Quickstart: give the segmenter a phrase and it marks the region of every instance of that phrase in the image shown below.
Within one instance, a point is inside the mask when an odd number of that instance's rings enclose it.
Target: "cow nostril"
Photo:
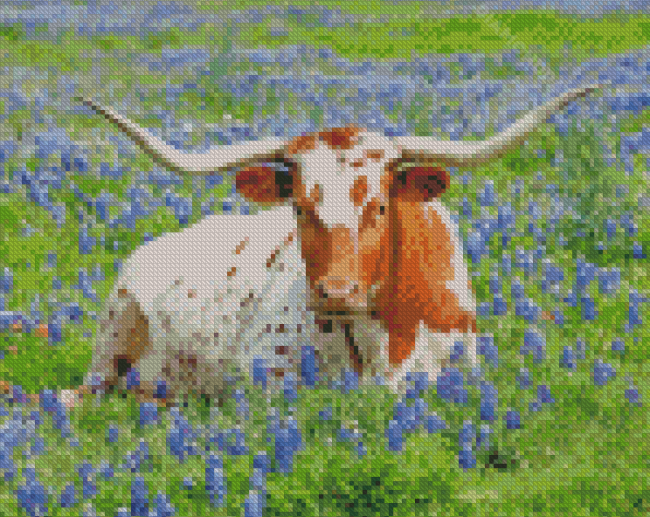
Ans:
[[[324,281],[319,281],[315,286],[316,293],[320,299],[325,300],[342,298],[346,298],[351,295],[356,295],[360,293],[360,284],[356,283],[352,284],[339,280],[333,280],[329,288],[325,288],[326,284]]]

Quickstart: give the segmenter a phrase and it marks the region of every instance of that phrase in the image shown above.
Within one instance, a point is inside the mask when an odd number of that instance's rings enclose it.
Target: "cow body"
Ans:
[[[280,375],[287,371],[297,371],[301,344],[308,344],[305,274],[298,249],[295,222],[291,207],[281,207],[255,215],[213,215],[178,233],[167,234],[137,249],[125,263],[100,317],[100,330],[86,383],[102,389],[118,385],[118,375],[133,366],[139,373],[140,388],[137,393],[145,399],[155,391],[156,380],[164,380],[167,386],[167,395],[159,397],[160,403],[187,389],[216,398],[223,389],[223,374],[247,368],[256,359],[262,359],[270,374]]]
[[[350,126],[301,136],[287,143],[272,139],[219,148],[194,156],[173,149],[132,122],[88,100],[83,102],[116,124],[158,162],[183,174],[205,174],[236,168],[236,189],[247,200],[274,208],[257,216],[214,216],[188,229],[137,249],[118,281],[111,302],[119,304],[123,320],[112,320],[91,367],[107,373],[111,386],[125,367],[139,365],[145,384],[140,394],[152,394],[152,382],[162,370],[176,386],[195,380],[189,374],[174,372],[176,356],[203,363],[206,372],[196,386],[203,392],[229,357],[237,362],[263,354],[282,370],[296,365],[273,351],[276,345],[259,339],[258,329],[267,325],[288,302],[296,312],[280,324],[309,325],[308,342],[317,345],[324,373],[336,371],[342,365],[352,366],[366,379],[378,372],[395,391],[403,391],[407,371],[423,371],[433,377],[447,361],[457,340],[463,342],[463,359],[476,363],[476,324],[475,305],[458,232],[440,198],[448,186],[449,177],[441,166],[471,166],[490,161],[521,144],[529,133],[553,112],[594,90],[590,87],[571,91],[528,113],[508,130],[484,142],[441,142],[430,137],[388,137]],[[284,253],[289,272],[274,272],[266,266],[270,256]],[[251,248],[238,255],[231,251],[248,237]],[[266,306],[266,312],[253,309],[254,300]]]
[[[166,383],[166,395],[155,398],[161,403],[188,389],[217,399],[224,388],[223,374],[247,370],[254,359],[263,359],[269,375],[281,377],[287,372],[299,373],[300,348],[304,345],[314,345],[318,353],[320,372],[333,379],[343,368],[358,366],[351,362],[351,344],[344,325],[353,324],[355,345],[365,367],[361,371],[364,381],[379,375],[396,391],[409,371],[424,371],[435,374],[446,361],[455,341],[463,342],[466,356],[473,365],[476,360],[474,333],[436,332],[423,324],[418,330],[415,352],[397,368],[390,368],[387,331],[379,321],[358,315],[352,319],[308,310],[307,296],[309,286],[293,209],[289,207],[277,207],[253,216],[213,215],[178,233],[167,234],[138,248],[125,263],[100,317],[98,338],[85,385],[103,389],[124,385],[126,378],[117,376],[133,366],[139,373],[139,398],[150,401],[158,379]],[[454,267],[461,273],[446,282],[446,287],[457,290],[459,299],[469,311],[474,311],[474,297],[468,286],[460,239],[447,210],[437,199],[423,207],[423,215],[434,209],[446,223],[454,246]]]

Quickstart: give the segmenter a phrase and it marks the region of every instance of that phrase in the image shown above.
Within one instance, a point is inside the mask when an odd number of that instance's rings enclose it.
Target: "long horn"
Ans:
[[[267,139],[226,146],[220,146],[203,153],[186,153],[178,150],[146,131],[139,125],[88,98],[76,97],[75,99],[99,113],[125,133],[159,164],[176,172],[201,175],[209,174],[215,171],[222,171],[235,167],[240,167],[254,161],[280,159],[286,155],[284,149],[286,142],[281,139]]]
[[[587,95],[604,85],[596,84],[588,87],[571,90],[533,110],[505,131],[485,141],[479,142],[453,142],[441,141],[432,137],[399,137],[394,139],[398,146],[402,146],[402,157],[410,161],[421,162],[429,162],[433,161],[442,165],[462,167],[475,166],[500,157],[521,144],[529,133],[548,118],[552,113],[560,110],[576,99]]]

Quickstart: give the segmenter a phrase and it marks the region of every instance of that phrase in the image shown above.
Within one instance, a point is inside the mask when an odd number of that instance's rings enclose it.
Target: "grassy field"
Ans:
[[[649,283],[647,251],[650,240],[650,216],[642,200],[647,192],[644,127],[648,120],[648,96],[627,96],[623,89],[646,75],[650,16],[614,14],[593,19],[549,11],[519,11],[446,17],[428,2],[318,2],[318,13],[302,12],[314,2],[264,2],[238,1],[239,12],[274,4],[280,10],[256,20],[250,12],[240,23],[232,17],[232,2],[188,2],[150,19],[139,34],[97,29],[98,21],[26,22],[0,23],[0,311],[0,379],[14,387],[0,411],[0,516],[39,515],[165,515],[167,502],[181,516],[287,515],[291,516],[572,515],[644,516],[650,505],[647,326],[642,325]],[[72,102],[75,94],[91,95],[185,149],[221,144],[247,133],[268,136],[277,130],[294,133],[328,125],[338,107],[356,119],[448,138],[484,109],[489,115],[478,130],[463,131],[463,139],[485,139],[540,102],[536,84],[566,91],[576,69],[585,70],[585,85],[597,79],[583,64],[601,59],[620,90],[606,89],[593,97],[604,114],[590,116],[574,107],[532,135],[525,146],[486,168],[452,171],[452,184],[443,201],[458,215],[480,308],[482,371],[450,373],[457,398],[445,396],[441,381],[404,403],[418,420],[414,432],[407,432],[399,400],[385,390],[315,388],[275,392],[244,382],[220,410],[193,399],[182,415],[162,410],[154,417],[128,393],[88,402],[73,411],[26,404],[22,395],[78,386],[88,366],[97,329],[95,319],[124,259],[144,242],[194,223],[206,214],[240,210],[228,178],[179,179],[160,168],[104,120]],[[284,59],[242,58],[244,49],[276,49]],[[396,65],[389,76],[363,68],[367,62]],[[296,45],[317,49],[309,59],[286,50]],[[453,92],[476,83],[485,89],[466,97]],[[337,17],[356,16],[354,30],[342,24]],[[398,62],[415,63],[414,73],[400,72]],[[395,82],[380,100],[368,97]],[[428,54],[452,57],[440,64]],[[331,56],[351,61],[340,67]],[[143,479],[148,496],[137,490]]]

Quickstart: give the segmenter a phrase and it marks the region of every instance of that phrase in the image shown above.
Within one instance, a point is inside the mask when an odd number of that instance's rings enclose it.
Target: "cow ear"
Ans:
[[[241,195],[250,201],[261,203],[280,203],[293,196],[293,192],[294,176],[292,167],[287,167],[279,164],[276,166],[267,166],[249,167],[239,170],[236,175],[236,189]]]
[[[433,167],[421,166],[419,167],[410,167],[396,172],[391,187],[391,198],[395,198],[402,201],[408,201],[427,202],[434,198],[438,197],[446,191],[448,184],[448,175],[446,171],[442,169]]]

